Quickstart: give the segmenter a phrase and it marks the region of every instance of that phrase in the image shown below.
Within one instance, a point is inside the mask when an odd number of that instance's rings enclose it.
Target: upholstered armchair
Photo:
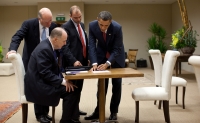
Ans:
[[[149,50],[150,55],[151,55],[154,67],[155,78],[155,82],[156,86],[161,86],[161,81],[162,65],[162,58],[160,50]],[[176,87],[176,104],[178,104],[178,87],[183,87],[182,98],[182,106],[184,110],[185,108],[185,92],[187,84],[187,81],[185,79],[178,77],[172,76],[171,86]],[[160,110],[161,106],[161,101],[159,101],[159,105],[158,107]],[[155,103],[153,104],[156,104],[156,100]]]
[[[13,53],[8,55],[8,59],[12,62],[14,68],[16,81],[18,86],[18,90],[19,102],[21,102],[22,110],[22,123],[27,123],[28,109],[28,104],[32,103],[33,102],[28,102],[26,99],[26,97],[24,93],[24,78],[25,72],[24,67],[21,56],[19,53]],[[52,122],[55,123],[55,107],[52,107]]]
[[[139,123],[139,101],[150,101],[159,100],[163,100],[163,108],[165,120],[165,122],[170,123],[169,105],[169,101],[171,98],[171,83],[173,71],[177,57],[181,54],[177,51],[172,51],[168,50],[165,55],[164,62],[163,67],[162,65],[162,70],[161,75],[162,73],[161,80],[161,86],[157,87],[142,87],[134,89],[132,93],[132,97],[135,101],[136,108],[135,122]],[[155,76],[157,76],[156,74]]]
[[[190,63],[193,67],[196,78],[197,84],[200,92],[200,56],[192,56],[188,59],[189,65]]]

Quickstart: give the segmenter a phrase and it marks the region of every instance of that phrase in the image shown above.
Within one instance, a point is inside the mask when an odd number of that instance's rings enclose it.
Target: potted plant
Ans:
[[[200,36],[197,33],[197,31],[192,29],[192,26],[190,26],[187,30],[186,27],[183,27],[175,32],[175,33],[172,34],[172,41],[170,46],[174,49],[179,50],[181,50],[183,54],[193,54],[194,50],[195,52],[195,47],[197,47],[197,36]]]
[[[0,44],[0,63],[3,62],[3,56],[4,58],[3,53],[3,48],[1,44],[1,41]]]
[[[152,36],[147,40],[148,46],[147,46],[149,51],[149,49],[156,49],[161,50],[159,51],[163,54],[167,51],[168,47],[167,46],[163,40],[165,39],[167,34],[165,29],[156,23],[155,22],[150,26],[149,30],[152,34]],[[151,58],[149,55],[150,65],[151,63],[151,67],[153,70],[153,63]]]

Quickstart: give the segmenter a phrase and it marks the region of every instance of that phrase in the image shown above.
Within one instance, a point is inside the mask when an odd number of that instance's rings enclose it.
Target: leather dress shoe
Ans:
[[[109,120],[117,120],[117,113],[111,113],[110,118],[109,116]]]
[[[90,115],[83,118],[86,120],[90,120],[99,119],[99,114],[94,112],[95,113],[93,113]]]
[[[52,121],[52,117],[48,115],[45,116],[47,120]]]
[[[74,120],[76,119],[72,119],[71,122],[72,123],[81,123],[78,119]]]
[[[50,123],[50,122],[47,118],[46,120],[46,116],[42,115],[43,116],[39,116],[37,119],[38,122],[43,123]]]
[[[79,111],[79,115],[86,115],[87,113],[80,110]]]

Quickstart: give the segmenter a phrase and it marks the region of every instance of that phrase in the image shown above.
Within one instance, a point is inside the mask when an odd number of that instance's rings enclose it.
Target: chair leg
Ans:
[[[176,104],[178,104],[178,86],[176,86]]]
[[[55,123],[55,106],[52,106],[52,123]]]
[[[170,123],[170,119],[169,108],[169,101],[167,100],[168,101],[164,100],[163,103],[163,109],[165,120],[165,122]]]
[[[186,87],[183,87],[183,91],[182,100],[183,109],[185,109],[185,95]]]
[[[136,109],[135,119],[135,123],[139,123],[139,101],[135,101]]]
[[[154,104],[155,106],[157,102],[157,101],[155,99]],[[159,85],[156,85],[156,87],[159,87]]]
[[[161,99],[159,102],[158,109],[161,109],[162,101]]]
[[[28,104],[22,104],[24,103],[21,104],[22,108],[22,123],[27,123],[28,109]]]

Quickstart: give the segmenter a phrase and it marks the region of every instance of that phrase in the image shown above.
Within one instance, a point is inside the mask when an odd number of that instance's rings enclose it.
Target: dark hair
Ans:
[[[111,21],[112,20],[112,16],[110,12],[106,11],[101,11],[98,16],[98,19],[102,19],[104,21],[110,20]]]
[[[65,30],[64,29],[60,27],[58,27],[54,28],[51,32],[50,37],[52,38],[56,37],[61,38],[63,30],[64,32]]]
[[[76,10],[80,10],[79,6],[75,5],[71,7],[70,10],[70,15],[72,15],[73,11]]]

